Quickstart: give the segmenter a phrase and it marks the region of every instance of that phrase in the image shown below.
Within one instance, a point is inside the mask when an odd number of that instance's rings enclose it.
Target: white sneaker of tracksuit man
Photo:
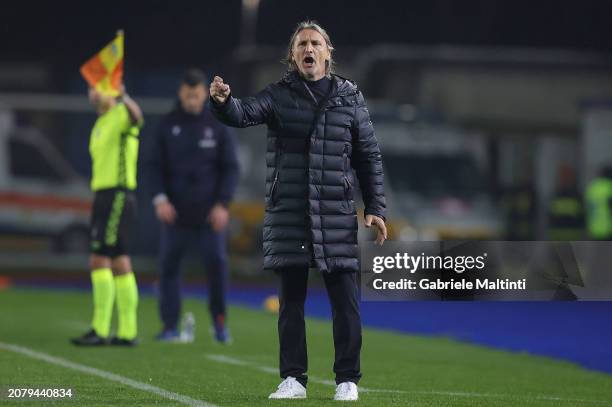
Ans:
[[[269,395],[270,399],[306,399],[306,388],[297,381],[294,377],[288,376],[278,387],[277,391]],[[341,401],[347,401],[358,400],[358,389],[356,384],[351,382],[343,382],[337,386],[334,400]]]

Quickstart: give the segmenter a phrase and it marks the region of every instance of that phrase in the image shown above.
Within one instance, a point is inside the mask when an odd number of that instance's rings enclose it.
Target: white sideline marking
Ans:
[[[433,395],[447,396],[468,397],[511,398],[532,400],[533,399],[556,401],[575,402],[602,404],[608,404],[607,401],[600,400],[578,399],[571,399],[553,396],[543,395],[539,395],[531,397],[506,394],[485,393],[446,391],[412,391],[389,389],[383,389],[371,388],[359,386],[359,391],[363,392],[378,393],[410,394]],[[249,367],[267,373],[278,375],[280,370],[269,366],[261,365],[240,359],[220,354],[207,354],[206,356],[209,360],[232,365]],[[308,375],[308,381],[320,384],[332,386],[336,386],[335,381],[318,378]]]
[[[116,374],[92,367],[74,362],[30,349],[22,346],[0,342],[0,349],[2,349],[16,353],[35,359],[47,362],[51,364],[82,372],[94,376],[96,376],[128,386],[139,390],[155,394],[165,398],[185,404],[194,407],[218,407],[213,404],[203,401],[194,399],[184,395],[166,390],[149,384],[138,381]]]

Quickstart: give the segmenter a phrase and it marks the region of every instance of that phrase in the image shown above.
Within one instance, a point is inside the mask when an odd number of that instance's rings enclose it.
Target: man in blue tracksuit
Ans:
[[[228,265],[225,230],[229,219],[228,206],[233,196],[239,177],[239,170],[234,137],[230,130],[213,117],[206,103],[208,95],[205,74],[201,71],[193,69],[186,72],[181,82],[178,93],[179,99],[176,108],[164,117],[151,144],[147,161],[147,168],[156,215],[161,222],[160,262],[161,268],[159,308],[164,330],[156,338],[165,341],[179,340],[178,325],[181,306],[180,287],[180,263],[185,251],[190,244],[196,245],[208,274],[209,288],[209,308],[212,317],[216,340],[225,344],[230,339],[225,324],[226,314],[225,295],[228,270]]]

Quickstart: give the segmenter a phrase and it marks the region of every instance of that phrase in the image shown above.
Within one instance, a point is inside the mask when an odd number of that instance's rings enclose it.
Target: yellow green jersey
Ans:
[[[610,209],[610,203],[612,200],[612,180],[604,177],[597,177],[589,183],[586,190],[587,210],[587,226],[591,238],[606,240],[612,238],[612,213]]]
[[[92,161],[92,172],[91,187],[93,191],[111,188],[125,188],[133,191],[137,185],[137,164],[140,126],[133,124],[127,108],[124,103],[119,103],[97,118],[90,137],[89,150]]]

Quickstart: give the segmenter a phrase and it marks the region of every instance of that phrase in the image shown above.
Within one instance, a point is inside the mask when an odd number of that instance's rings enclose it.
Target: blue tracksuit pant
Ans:
[[[214,324],[223,324],[226,312],[226,303],[225,299],[228,274],[228,264],[225,232],[217,233],[208,225],[193,227],[163,224],[161,230],[160,259],[161,265],[159,309],[164,326],[164,330],[177,330],[181,308],[180,269],[181,260],[188,248],[195,244],[208,276],[209,292],[209,308]]]

